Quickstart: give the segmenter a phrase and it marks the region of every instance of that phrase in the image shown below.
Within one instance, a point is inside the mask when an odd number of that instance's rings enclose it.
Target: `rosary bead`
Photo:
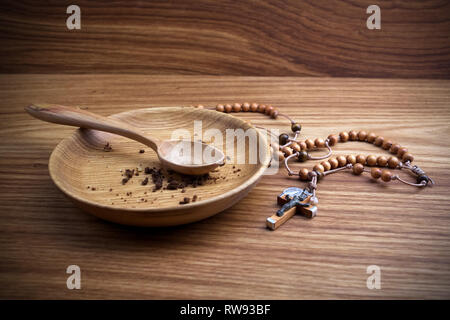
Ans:
[[[388,161],[386,157],[384,156],[379,156],[377,159],[377,165],[381,167],[383,167],[387,165]]]
[[[380,136],[379,136],[375,139],[374,144],[374,145],[379,146],[381,146],[384,142],[384,138]]]
[[[313,171],[315,172],[317,177],[317,181],[321,180],[324,176],[324,173],[319,171]]]
[[[270,115],[273,109],[274,109],[273,107],[269,105],[270,106],[266,106],[265,110],[265,114],[268,115]]]
[[[324,139],[320,138],[316,138],[314,142],[316,147],[318,148],[322,148],[325,147],[325,143]]]
[[[300,132],[301,130],[301,125],[298,123],[294,123],[291,125],[291,129],[294,133],[296,132]]]
[[[367,133],[364,131],[360,131],[358,134],[358,139],[361,141],[365,141],[367,137]]]
[[[227,104],[223,107],[225,108],[225,112],[228,113],[232,112],[233,109],[231,105],[229,104]]]
[[[297,157],[300,162],[304,162],[308,160],[308,153],[305,151],[301,151],[299,152]]]
[[[366,158],[366,162],[368,166],[375,166],[377,164],[377,160],[376,156],[372,155],[370,155]]]
[[[250,104],[246,102],[242,105],[242,111],[244,112],[248,112],[250,109]]]
[[[284,161],[285,159],[284,155],[281,151],[277,151],[278,160],[280,161]]]
[[[377,137],[375,133],[369,133],[367,136],[367,142],[372,143],[375,141],[376,137]]]
[[[259,105],[258,110],[256,110],[260,113],[265,113],[266,106],[264,105]]]
[[[339,141],[339,137],[336,135],[333,134],[329,135],[327,139],[329,140],[328,144],[329,146],[333,146]]]
[[[349,133],[349,140],[353,141],[358,140],[358,135],[356,131],[352,130]]]
[[[336,158],[338,162],[338,166],[340,167],[344,167],[347,163],[346,157],[344,156],[339,156]]]
[[[301,168],[299,171],[299,178],[304,181],[306,181],[308,179],[308,175],[309,171],[307,168]]]
[[[400,158],[402,158],[404,154],[408,152],[408,149],[404,147],[403,147],[399,149],[397,153],[397,156]]]
[[[299,143],[293,142],[290,144],[290,146],[294,151],[295,152],[300,152],[301,150],[300,146],[297,144]]]
[[[307,150],[307,146],[305,142],[306,141],[300,141],[299,143],[298,141],[299,147],[300,145],[301,150]]]
[[[329,161],[324,161],[322,162],[321,163],[321,164],[324,168],[325,171],[327,171],[331,169],[331,165]]]
[[[283,134],[280,134],[279,139],[279,143],[280,145],[284,145],[288,142],[289,136],[289,135],[285,133],[281,133]]]
[[[393,154],[397,154],[398,150],[402,147],[398,144],[394,144],[390,147],[389,151]]]
[[[388,140],[386,141],[384,141],[382,145],[382,149],[387,150],[389,150],[391,147],[393,143],[391,142],[393,141]]]
[[[240,112],[242,108],[241,104],[237,103],[236,102],[233,106],[233,112]]]
[[[252,103],[250,107],[250,111],[253,112],[257,112],[258,108],[258,104],[256,103]]]
[[[398,166],[400,162],[398,158],[394,156],[390,157],[389,156],[388,163],[388,167],[392,169],[396,168]]]
[[[354,174],[357,175],[358,175],[362,174],[364,170],[364,166],[362,164],[358,163],[354,165],[352,169]]]
[[[277,118],[279,113],[277,109],[274,108],[271,112],[270,114],[271,118],[275,119]]]
[[[216,111],[220,112],[224,112],[225,108],[224,110],[224,105],[220,104],[219,103],[216,107]]]
[[[381,169],[374,167],[375,168],[371,168],[371,174],[372,178],[377,179],[379,179],[381,177],[382,173]]]
[[[331,167],[331,169],[334,169],[338,167],[339,165],[339,163],[337,159],[335,158],[331,158],[333,159],[329,159],[328,162],[330,163]]]
[[[285,157],[287,157],[293,154],[293,153],[292,149],[286,146],[287,147],[284,147],[280,150],[284,153]]]
[[[361,155],[357,155],[356,158],[356,162],[359,163],[363,164],[363,166],[366,162],[366,158],[365,156],[360,154]]]
[[[348,141],[349,138],[349,134],[346,132],[341,132],[339,135],[341,143],[342,142],[344,142]]]
[[[382,169],[381,178],[384,182],[388,182],[392,180],[392,172],[388,170],[383,170]]]
[[[313,149],[315,146],[315,144],[313,140],[312,139],[308,139],[306,140],[305,141],[306,145],[308,150]]]
[[[410,153],[405,153],[402,158],[402,161],[405,162],[410,161],[408,162],[413,162],[414,158]]]
[[[325,169],[321,164],[316,164],[313,168],[314,171],[317,171],[322,173],[326,170]]]
[[[353,165],[356,164],[356,157],[353,155],[349,155],[345,158],[347,159],[347,163],[349,163]]]

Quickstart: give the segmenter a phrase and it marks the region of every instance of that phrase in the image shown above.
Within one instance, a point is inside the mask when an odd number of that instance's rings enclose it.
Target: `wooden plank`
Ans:
[[[450,120],[450,82],[442,80],[407,80],[300,78],[266,78],[111,75],[1,75],[0,80],[0,111],[2,122],[0,130],[0,276],[0,298],[202,298],[206,299],[255,298],[291,299],[316,298],[450,298],[450,218],[449,214],[450,156],[449,124]],[[291,186],[304,187],[304,183],[286,176],[284,172],[263,178],[247,197],[232,208],[207,220],[186,226],[166,229],[143,229],[123,227],[98,220],[73,207],[52,184],[46,167],[49,154],[59,141],[70,134],[73,129],[40,122],[26,115],[22,108],[30,102],[46,102],[83,106],[105,115],[141,107],[187,105],[198,103],[206,105],[236,101],[255,101],[272,104],[303,123],[302,137],[326,137],[329,133],[353,129],[372,130],[407,146],[416,158],[416,162],[436,180],[437,186],[421,190],[394,183],[374,183],[367,177],[356,177],[348,173],[331,175],[319,182],[318,193],[320,210],[317,217],[311,220],[296,216],[275,232],[266,229],[264,220],[278,209],[276,197],[285,188]],[[378,148],[362,143],[344,143],[336,147],[336,154],[359,153],[383,154]],[[82,290],[67,290],[65,269],[72,264],[80,265],[82,274]],[[256,124],[288,131],[288,122],[272,120],[259,114],[238,114]],[[370,265],[381,266],[381,290],[368,290],[366,268]]]
[[[367,14],[365,9],[374,2],[330,0],[300,1],[296,0],[280,1],[271,0],[259,1],[216,1],[212,0],[190,1],[133,1],[125,0],[109,2],[80,0],[75,3],[81,8],[81,30],[68,30],[66,24],[68,3],[54,0],[45,2],[29,1],[2,1],[0,7],[1,73],[123,73],[146,74],[196,74],[254,76],[323,76],[409,78],[449,78],[450,72],[449,58],[450,2],[441,0],[421,1],[398,1],[380,0],[375,3],[381,8],[381,30],[368,30],[366,26]]]

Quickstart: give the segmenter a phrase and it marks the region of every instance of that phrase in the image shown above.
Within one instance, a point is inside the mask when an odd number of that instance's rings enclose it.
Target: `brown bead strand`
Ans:
[[[239,112],[256,112],[263,113],[269,116],[274,119],[278,118],[279,112],[276,108],[272,106],[260,105],[256,103],[251,103],[246,102],[242,104],[238,103],[234,103],[233,105],[229,104],[218,104],[215,109],[216,111],[229,113],[232,112],[238,113]],[[199,105],[195,108],[204,108],[203,106]]]

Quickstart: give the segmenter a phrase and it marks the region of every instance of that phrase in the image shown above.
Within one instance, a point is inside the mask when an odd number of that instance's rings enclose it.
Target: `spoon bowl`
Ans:
[[[222,151],[217,148],[206,144],[200,141],[178,140],[166,140],[162,141],[152,137],[136,128],[126,123],[89,112],[85,110],[59,105],[41,104],[39,105],[33,104],[24,108],[32,117],[48,122],[107,132],[123,136],[142,143],[153,149],[157,154],[162,165],[179,173],[190,175],[200,175],[205,174],[224,164],[224,155]]]

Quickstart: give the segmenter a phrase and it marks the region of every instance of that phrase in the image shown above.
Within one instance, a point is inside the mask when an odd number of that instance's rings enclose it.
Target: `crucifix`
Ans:
[[[277,198],[277,203],[282,206],[277,212],[266,220],[266,224],[269,229],[275,230],[283,224],[288,220],[295,214],[300,214],[309,218],[313,218],[317,212],[317,206],[311,203],[310,200],[313,194],[306,189],[302,189],[294,187],[291,187],[284,190]]]

